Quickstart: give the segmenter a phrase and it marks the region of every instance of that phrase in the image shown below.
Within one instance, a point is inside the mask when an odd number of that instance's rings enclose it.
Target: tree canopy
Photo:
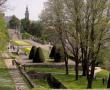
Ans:
[[[9,27],[13,29],[14,29],[18,28],[20,24],[20,21],[14,14],[9,22]]]

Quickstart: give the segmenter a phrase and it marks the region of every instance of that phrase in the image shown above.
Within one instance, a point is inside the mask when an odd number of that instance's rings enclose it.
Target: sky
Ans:
[[[40,14],[44,7],[44,2],[48,1],[46,0],[8,0],[6,4],[6,8],[7,7],[5,11],[5,16],[10,16],[14,15],[20,19],[24,18],[25,16],[24,17],[25,13],[26,7],[27,5],[29,10],[30,15],[29,13],[30,20],[38,20],[38,18]]]

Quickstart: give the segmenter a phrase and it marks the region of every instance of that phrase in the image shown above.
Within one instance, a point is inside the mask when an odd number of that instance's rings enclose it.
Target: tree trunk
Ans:
[[[75,80],[78,80],[78,63],[79,65],[77,58],[75,61]]]
[[[107,84],[107,88],[110,88],[110,72],[109,75]]]
[[[94,77],[95,65],[95,61],[94,59],[91,63],[91,69],[89,73],[88,71],[87,78],[88,82],[87,87],[87,89],[91,89],[92,87],[93,82],[92,84]]]
[[[66,74],[67,76],[69,74],[68,67],[68,60],[69,59],[65,58],[65,62]]]
[[[88,75],[87,78],[88,84],[87,85],[87,89],[91,89],[92,87],[93,77],[92,79],[91,75]]]
[[[87,74],[87,69],[86,62],[84,61],[82,61],[82,67],[83,73],[82,71],[82,76],[86,76]]]

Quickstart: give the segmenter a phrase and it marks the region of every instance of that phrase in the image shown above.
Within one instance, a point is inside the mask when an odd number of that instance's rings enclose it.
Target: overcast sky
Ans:
[[[29,10],[30,15],[30,19],[33,20],[38,20],[38,16],[39,16],[44,7],[44,2],[48,0],[8,0],[6,4],[7,8],[6,12],[5,10],[5,15],[7,16],[16,15],[19,19],[24,18],[24,15],[26,8],[27,5]]]

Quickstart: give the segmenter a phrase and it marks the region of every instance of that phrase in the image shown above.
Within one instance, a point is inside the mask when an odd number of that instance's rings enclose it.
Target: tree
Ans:
[[[46,14],[50,17],[47,17],[47,26],[48,24],[50,28],[56,32],[58,37],[57,42],[58,44],[59,39],[61,43],[64,51],[64,58],[66,70],[65,69],[67,75],[69,73],[68,70],[68,63],[67,52],[65,46],[65,39],[64,41],[65,38],[63,32],[64,29],[65,31],[65,25],[63,21],[64,19],[63,12],[64,6],[62,0],[56,0],[58,1],[53,0],[49,0],[47,3],[48,7],[47,5],[46,9],[48,13]]]
[[[6,49],[7,43],[9,40],[8,31],[6,27],[6,24],[4,18],[4,14],[2,10],[2,6],[4,6],[4,5],[7,0],[0,0],[0,56],[3,50],[4,51]]]
[[[35,55],[36,50],[36,46],[32,46],[29,56],[29,59],[33,59],[33,58]]]
[[[63,62],[64,60],[64,51],[62,47],[58,47],[58,49],[57,47],[54,55],[54,61],[57,62]]]
[[[110,88],[110,73],[109,75],[107,84],[107,88]]]
[[[33,63],[37,63],[44,62],[45,59],[41,48],[39,47],[38,47],[35,54],[33,58]]]
[[[5,4],[7,0],[0,0],[0,6],[4,5]]]
[[[98,60],[99,62],[98,58],[100,51],[107,40],[109,40],[109,34],[108,29],[109,31],[109,19],[108,14],[106,14],[110,8],[109,5],[109,0],[56,0],[58,1],[53,0],[49,0],[49,2],[47,5],[48,8],[46,9],[48,13],[47,14],[47,20],[46,20],[49,27],[50,27],[58,33],[58,36],[61,41],[62,45],[64,49],[65,55],[67,54],[68,51],[71,53],[75,62],[75,79],[78,80],[78,72],[79,62],[82,62],[83,74],[83,75],[87,76],[87,82],[88,80],[87,88],[92,88],[92,84],[94,77],[94,75],[95,67]],[[51,18],[48,17],[51,15]],[[64,6],[66,7],[63,7]]]
[[[21,22],[21,30],[22,32],[26,32],[30,33],[30,21],[26,19],[22,19]]]
[[[51,50],[49,57],[53,59],[55,55],[56,51],[56,46],[54,45]]]
[[[41,22],[39,21],[35,22],[32,22],[30,25],[30,32],[29,30],[30,34],[31,34],[35,36],[40,37],[42,36],[43,27]]]
[[[19,27],[20,23],[19,19],[18,19],[14,14],[9,22],[9,27],[13,29],[17,29]]]

